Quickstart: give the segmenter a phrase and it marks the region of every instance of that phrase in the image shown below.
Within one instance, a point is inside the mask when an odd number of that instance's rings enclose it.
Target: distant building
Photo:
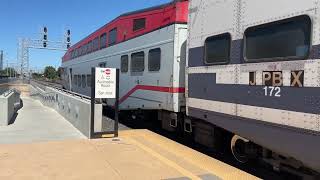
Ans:
[[[3,51],[1,49],[0,54],[0,70],[3,70]]]

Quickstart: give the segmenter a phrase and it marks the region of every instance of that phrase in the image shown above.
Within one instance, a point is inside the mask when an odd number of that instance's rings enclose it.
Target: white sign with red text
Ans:
[[[95,73],[95,98],[116,98],[116,69],[114,68],[96,68]]]

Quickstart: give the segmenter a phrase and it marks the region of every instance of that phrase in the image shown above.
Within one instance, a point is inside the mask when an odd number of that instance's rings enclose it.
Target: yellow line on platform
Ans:
[[[201,178],[200,178],[189,171],[180,166],[174,162],[168,159],[156,152],[150,148],[146,146],[131,138],[130,137],[130,141],[131,141],[139,147],[150,154],[158,159],[169,166],[173,168],[185,176],[190,178],[194,180],[201,180]]]
[[[213,174],[222,179],[246,179],[244,180],[251,179],[258,179],[258,178],[243,171],[222,162],[207,155],[198,152],[192,149],[166,138],[159,135],[151,132],[147,130],[125,130],[125,131],[119,131],[120,137],[125,137],[131,139],[135,137],[139,138],[140,137],[149,142],[154,143],[161,147],[167,147],[164,149],[170,153],[174,154],[178,157],[183,158],[185,161]]]

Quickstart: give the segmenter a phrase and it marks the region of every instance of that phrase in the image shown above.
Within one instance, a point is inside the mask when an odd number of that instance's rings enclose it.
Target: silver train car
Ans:
[[[254,159],[261,159],[277,170],[282,170],[304,174],[320,173],[320,116],[319,112],[320,62],[320,33],[319,14],[320,0],[270,0],[266,1],[246,0],[176,0],[167,4],[121,15],[70,48],[63,58],[63,83],[65,88],[86,95],[90,95],[91,85],[91,67],[111,67],[120,69],[120,106],[121,114],[128,114],[132,119],[147,118],[149,111],[156,113],[163,129],[171,131],[182,131],[186,138],[190,137],[198,143],[217,149],[228,147],[238,162],[244,163]],[[107,101],[108,106],[113,106],[114,101]]]
[[[177,125],[177,121],[183,117],[182,113],[185,108],[185,74],[186,52],[187,25],[188,11],[188,1],[183,0],[175,1],[162,5],[132,12],[121,15],[71,47],[64,56],[62,62],[63,71],[62,76],[64,88],[69,89],[78,93],[90,96],[91,90],[91,67],[108,67],[120,69],[120,93],[119,107],[123,114],[127,114],[131,118],[143,117],[147,114],[156,112],[162,122],[163,128],[168,130],[173,131]],[[114,100],[106,100],[107,106],[112,107],[114,104]]]
[[[189,7],[188,56],[186,74],[186,107],[188,118],[185,122],[185,130],[193,131],[199,142],[206,145],[214,144],[214,140],[220,137],[217,132],[223,130],[231,132],[233,136],[230,140],[230,146],[233,154],[239,162],[246,162],[252,157],[261,159],[273,165],[274,169],[302,169],[306,167],[320,173],[320,58],[320,0],[270,0],[266,1],[248,0],[190,0]]]

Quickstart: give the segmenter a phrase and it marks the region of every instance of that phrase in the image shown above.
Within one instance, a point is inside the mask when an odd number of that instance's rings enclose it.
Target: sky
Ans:
[[[48,29],[48,41],[58,41],[62,40],[66,29],[71,29],[71,40],[73,44],[80,40],[123,13],[137,10],[165,3],[172,1],[170,0],[1,0],[0,7],[0,50],[3,50],[5,55],[5,67],[7,59],[9,64],[13,63],[17,64],[17,48],[18,38],[26,38],[39,39],[42,27],[46,26]],[[65,52],[59,51],[50,51],[46,50],[30,49],[29,60],[30,58],[30,68],[34,70],[40,70],[49,65],[56,67],[61,66],[61,58]]]

